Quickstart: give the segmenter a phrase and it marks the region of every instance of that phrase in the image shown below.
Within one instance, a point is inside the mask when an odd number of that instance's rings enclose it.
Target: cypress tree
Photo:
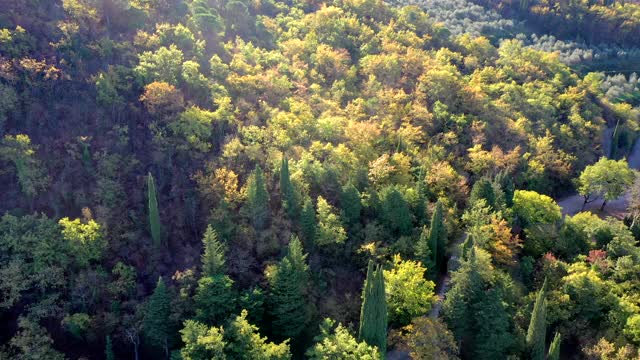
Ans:
[[[371,260],[368,265],[367,276],[363,289],[359,333],[359,339],[364,341],[373,346],[377,347],[383,359],[386,352],[387,322],[387,308],[383,272],[382,268],[378,265],[374,266]]]
[[[548,351],[547,360],[559,360],[560,348],[561,338],[560,334],[557,332],[556,333]]]
[[[213,229],[211,225],[208,225],[203,237],[204,252],[201,258],[202,266],[202,272],[203,276],[212,276],[224,273],[225,255],[226,248],[224,244],[218,240],[217,232]]]
[[[283,208],[286,212],[290,219],[296,220],[298,216],[299,212],[299,205],[293,185],[291,182],[288,161],[284,156],[281,163],[280,176],[280,192],[282,203]]]
[[[536,298],[526,338],[526,344],[530,352],[532,360],[544,360],[545,354],[546,322],[546,292],[547,280],[545,279],[544,283]]]
[[[265,183],[264,174],[260,166],[256,166],[256,167],[249,179],[247,187],[247,203],[248,215],[251,220],[253,225],[256,230],[263,230],[267,226],[269,218],[269,213],[268,200],[269,198]]]
[[[160,218],[158,206],[157,195],[154,179],[149,171],[148,178],[148,202],[149,220],[150,230],[154,246],[159,248],[162,244],[162,234]]]
[[[301,218],[300,223],[301,227],[301,231],[303,239],[308,246],[314,244],[316,232],[317,224],[316,211],[310,197],[305,200],[304,206],[301,213]]]
[[[415,204],[414,212],[416,219],[416,223],[419,225],[425,225],[428,220],[427,216],[427,212],[426,203],[427,205],[428,192],[426,186],[424,182],[425,177],[424,172],[424,168],[422,165],[416,183],[416,191],[418,198],[416,206]]]
[[[432,216],[429,237],[429,247],[432,253],[432,260],[436,267],[437,271],[441,271],[445,257],[445,251],[447,234],[446,233],[446,228],[444,227],[442,203],[438,201],[434,212]]]
[[[106,339],[105,352],[105,359],[108,360],[115,360],[115,356],[113,350],[112,340],[110,335],[107,335]]]
[[[144,333],[151,345],[162,348],[167,359],[169,355],[169,339],[171,332],[170,318],[171,306],[171,301],[170,294],[161,276],[153,293],[148,300],[143,326]]]
[[[287,254],[278,265],[273,273],[268,275],[270,286],[269,311],[272,318],[272,325],[274,333],[279,335],[283,338],[296,338],[302,331],[310,319],[309,309],[307,305],[308,281],[308,266],[306,262],[307,255],[303,253],[302,245],[300,241],[297,237],[293,236],[289,244]]]
[[[360,218],[362,207],[359,190],[358,192],[357,188],[353,184],[349,183],[343,187],[341,192],[340,203],[342,211],[342,218],[345,224],[350,227],[354,225],[360,221]]]

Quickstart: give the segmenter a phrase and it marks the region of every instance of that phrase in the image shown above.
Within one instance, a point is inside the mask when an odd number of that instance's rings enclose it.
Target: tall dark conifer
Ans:
[[[546,294],[547,280],[545,279],[544,283],[536,298],[526,338],[526,344],[531,355],[531,360],[544,360],[545,354],[546,324],[546,309],[547,305],[546,298]]]
[[[159,212],[156,188],[154,178],[149,171],[148,178],[148,204],[149,220],[150,232],[152,237],[153,243],[155,247],[160,247],[163,241],[162,238],[162,231]]]
[[[447,236],[446,229],[444,225],[442,202],[438,201],[431,219],[429,238],[429,247],[431,250],[432,260],[438,271],[442,270],[444,265]]]
[[[299,215],[300,207],[296,194],[295,190],[291,181],[288,163],[288,158],[283,157],[281,164],[280,175],[280,194],[283,208],[286,212],[288,217],[293,220],[297,219]]]
[[[311,199],[307,198],[304,204],[301,214],[300,222],[301,232],[302,237],[307,247],[313,246],[315,240],[317,224],[316,210]]]
[[[248,181],[247,188],[247,205],[248,215],[253,225],[256,230],[262,230],[267,227],[269,219],[269,204],[268,206],[269,196],[267,190],[263,172],[260,166],[256,166]]]
[[[269,312],[272,318],[272,323],[273,331],[284,339],[289,338],[296,338],[302,331],[308,322],[310,317],[307,297],[308,289],[308,266],[306,262],[307,255],[303,253],[302,245],[299,239],[294,236],[291,240],[288,247],[288,253],[277,266],[274,272],[268,276],[270,285],[269,308]]]
[[[377,347],[382,357],[386,354],[387,322],[387,309],[383,271],[379,265],[374,265],[371,260],[368,265],[367,277],[365,281],[362,297],[362,304],[360,317],[359,338],[371,345]]]
[[[202,276],[212,276],[222,274],[224,273],[225,257],[226,246],[219,240],[216,231],[209,224],[203,236],[203,253],[201,258],[202,264]]]
[[[153,293],[150,297],[147,303],[143,327],[144,333],[150,344],[163,350],[167,359],[169,356],[169,339],[172,333],[170,317],[171,309],[171,298],[168,290],[161,276]]]
[[[357,188],[353,184],[349,183],[343,187],[341,193],[340,202],[342,213],[342,217],[343,221],[346,225],[350,227],[359,222],[362,208],[359,190],[358,192]]]

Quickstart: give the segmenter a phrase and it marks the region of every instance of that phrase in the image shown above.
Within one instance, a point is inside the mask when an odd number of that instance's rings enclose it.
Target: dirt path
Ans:
[[[607,202],[604,213],[600,213],[599,209],[602,204],[602,200],[598,200],[588,204],[587,205],[584,210],[591,211],[600,215],[614,216],[620,218],[622,218],[626,212],[629,199],[629,193],[628,193],[615,200]],[[562,209],[563,215],[574,215],[582,210],[583,201],[583,197],[577,194],[575,194],[559,199],[557,202]],[[630,168],[640,170],[640,140],[635,142],[632,151],[627,158]]]

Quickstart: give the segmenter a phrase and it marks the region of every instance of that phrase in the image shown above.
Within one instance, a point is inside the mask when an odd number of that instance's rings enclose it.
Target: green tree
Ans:
[[[362,304],[360,316],[359,339],[364,341],[373,346],[377,347],[382,357],[386,354],[387,322],[387,307],[385,291],[385,283],[382,268],[378,265],[374,265],[371,260],[368,265],[367,276],[363,289],[362,298]]]
[[[20,134],[16,135],[5,135],[3,139],[0,143],[0,159],[14,163],[19,183],[22,191],[27,197],[31,198],[44,190],[47,186],[49,182],[49,178],[46,174],[45,170],[36,155],[37,146],[31,145],[31,140],[28,135]]]
[[[400,255],[393,256],[393,263],[390,270],[384,270],[385,287],[389,321],[391,324],[402,325],[406,325],[415,317],[428,313],[436,299],[434,292],[435,286],[434,282],[428,280],[423,277],[427,270],[419,262],[401,259]]]
[[[341,244],[345,242],[347,236],[339,216],[335,213],[335,209],[322,197],[318,195],[317,204],[317,225],[315,233],[315,243],[320,246],[325,246],[333,244]]]
[[[146,305],[146,310],[143,325],[144,334],[151,344],[156,347],[162,348],[167,359],[169,356],[169,343],[172,332],[172,328],[170,319],[171,311],[171,296],[161,276],[153,293],[150,297]]]
[[[221,360],[226,359],[224,351],[227,342],[223,339],[224,331],[222,327],[211,327],[193,320],[186,320],[180,332],[182,341],[184,345],[180,352],[180,354],[183,360]]]
[[[154,52],[145,52],[139,55],[139,64],[135,67],[135,71],[143,80],[147,84],[155,81],[160,82],[165,82],[173,85],[177,85],[182,71],[183,57],[183,52],[173,44],[168,48],[163,46]]]
[[[588,203],[600,197],[604,199],[601,210],[603,210],[607,202],[618,198],[633,184],[635,177],[634,171],[630,169],[626,160],[611,160],[603,157],[596,163],[585,168],[577,180],[578,187],[578,191],[584,198],[583,208]]]
[[[509,320],[509,316],[506,311],[500,288],[492,288],[483,293],[478,301],[471,306],[475,324],[473,334],[473,358],[483,360],[502,359],[506,358],[508,348],[513,344],[513,336],[509,331],[510,324]]]
[[[272,320],[272,325],[274,332],[283,338],[295,338],[300,334],[308,322],[310,318],[307,296],[308,290],[308,267],[306,263],[307,255],[303,253],[302,245],[299,239],[293,236],[288,247],[288,253],[275,268],[268,271],[267,276],[270,285],[269,310]]]
[[[316,211],[312,202],[311,199],[307,198],[302,209],[300,222],[301,224],[301,233],[305,243],[309,246],[315,243],[315,239],[317,227]]]
[[[53,360],[63,360],[67,358],[60,352],[54,349],[53,344],[54,342],[48,332],[36,322],[21,316],[18,320],[18,330],[9,342],[10,350],[14,350],[9,358],[17,360],[38,360],[42,359]],[[0,355],[5,355],[2,351]]]
[[[375,346],[369,346],[365,341],[358,342],[354,336],[349,333],[348,329],[340,324],[336,326],[334,320],[327,318],[320,324],[320,334],[313,339],[317,343],[306,352],[306,356],[312,360],[323,360],[327,359],[338,360],[349,360],[353,359],[370,360],[377,360],[381,358],[380,354]]]
[[[248,314],[244,309],[230,324],[225,334],[228,340],[227,353],[229,358],[240,360],[287,360],[291,358],[288,341],[278,344],[267,342],[267,338],[261,337],[256,326],[249,323],[246,319]]]
[[[200,279],[194,296],[196,317],[197,320],[208,324],[215,324],[220,323],[229,316],[236,306],[236,295],[233,288],[233,281],[227,275],[217,274],[219,275],[207,276]]]
[[[105,360],[115,360],[115,355],[113,351],[113,347],[112,340],[110,335],[109,334],[106,338],[105,353]]]
[[[381,216],[384,223],[391,231],[400,235],[410,235],[412,228],[412,216],[407,202],[400,191],[395,187],[388,187],[383,192],[381,196],[382,200],[381,212]]]
[[[496,197],[493,185],[489,180],[485,178],[480,178],[474,185],[470,194],[469,203],[472,205],[481,199],[484,199],[491,208],[495,210],[496,208]]]
[[[513,211],[521,223],[525,227],[537,224],[551,224],[559,221],[562,217],[561,210],[554,200],[548,196],[540,194],[534,191],[520,190],[516,190],[514,194],[513,203]]]
[[[190,3],[189,9],[193,20],[197,27],[204,35],[209,33],[217,35],[224,32],[225,28],[225,24],[223,19],[215,8],[210,7],[206,0],[195,0]]]
[[[509,208],[513,206],[513,198],[515,190],[515,187],[512,176],[505,171],[502,171],[495,176],[494,182],[499,188],[503,192],[504,196],[505,205]]]
[[[509,333],[512,326],[511,319],[513,315],[507,312],[507,304],[505,300],[505,290],[514,286],[499,278],[496,278],[491,268],[491,256],[485,251],[473,246],[469,251],[468,260],[464,262],[460,269],[452,274],[452,282],[453,286],[448,293],[443,305],[444,318],[450,326],[465,353],[475,359],[495,359],[506,358],[509,350],[513,344],[513,334]]]
[[[204,252],[201,258],[202,266],[202,272],[203,276],[213,276],[223,274],[225,266],[225,258],[226,246],[219,240],[216,232],[211,225],[208,225],[203,237]]]
[[[547,356],[547,360],[559,360],[560,351],[561,337],[560,335],[557,331],[552,342],[551,342]]]
[[[434,278],[437,271],[434,263],[429,241],[430,241],[429,232],[427,227],[423,226],[415,249],[415,253],[417,257],[423,264],[427,268],[429,277]]]
[[[299,215],[300,208],[296,193],[293,185],[291,181],[288,162],[287,158],[283,157],[281,165],[280,174],[280,194],[282,201],[282,205],[290,219],[297,219]]]
[[[246,203],[248,215],[253,225],[256,230],[263,230],[268,226],[269,218],[269,196],[267,191],[263,172],[261,168],[257,165],[250,177],[247,184],[247,203]]]
[[[62,234],[64,239],[68,242],[72,252],[75,256],[76,261],[80,267],[87,267],[91,261],[97,261],[101,259],[107,246],[107,243],[102,234],[100,225],[91,219],[87,220],[84,224],[80,219],[71,220],[66,217],[59,220],[59,223],[62,228]]]
[[[351,182],[342,188],[340,200],[342,218],[344,222],[347,226],[352,226],[358,223],[360,219],[362,209],[362,205],[359,191],[357,189]]]
[[[159,211],[156,188],[154,178],[149,171],[148,178],[148,203],[149,221],[150,231],[152,236],[154,247],[160,247],[163,243],[162,232],[162,228]]]
[[[546,292],[547,282],[546,278],[544,283],[536,298],[526,337],[526,343],[529,351],[530,351],[532,360],[543,360],[545,356],[546,324],[546,313],[547,309]]]
[[[429,232],[429,248],[431,251],[432,261],[435,265],[437,271],[441,271],[444,265],[446,244],[447,242],[447,237],[446,228],[444,224],[442,203],[438,201],[431,219],[431,222]]]

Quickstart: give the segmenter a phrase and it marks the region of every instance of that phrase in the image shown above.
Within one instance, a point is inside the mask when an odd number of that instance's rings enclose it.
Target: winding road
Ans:
[[[448,290],[450,284],[451,272],[454,267],[451,263],[452,261],[457,262],[460,245],[466,240],[466,234],[463,234],[450,244],[448,248],[447,272],[437,281],[436,294],[438,299],[427,316],[434,318],[439,317],[445,295]],[[561,208],[563,215],[573,215],[583,210],[582,209],[584,198],[578,194],[574,194],[562,198],[556,201]],[[628,192],[619,198],[608,202],[603,215],[615,216],[621,218],[626,211],[630,195]],[[640,170],[640,140],[635,142],[631,152],[627,158],[630,168]],[[401,349],[393,349],[387,353],[386,360],[411,360],[408,351]],[[599,213],[599,208],[602,203],[601,199],[587,204],[584,210],[591,211],[595,213]]]

